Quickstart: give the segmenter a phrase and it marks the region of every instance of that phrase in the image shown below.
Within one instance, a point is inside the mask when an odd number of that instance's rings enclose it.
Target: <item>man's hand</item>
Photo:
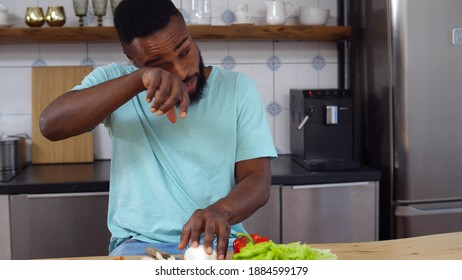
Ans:
[[[152,103],[150,111],[158,115],[162,115],[165,113],[171,122],[175,123],[177,119],[175,109],[175,105],[180,101],[180,118],[186,118],[188,108],[190,103],[189,94],[185,85],[180,79],[180,78],[173,74],[160,68],[148,68],[150,67],[144,69],[142,76],[142,82],[147,91],[147,95],[146,100],[148,103]],[[153,98],[155,102],[152,102]]]
[[[195,211],[183,228],[178,249],[182,250],[186,248],[189,241],[192,247],[198,247],[201,238],[201,234],[204,233],[203,242],[204,247],[207,254],[212,254],[214,237],[217,236],[217,245],[216,250],[218,259],[225,259],[228,248],[228,244],[230,235],[230,225],[227,218],[219,211],[212,206],[205,209],[200,209]]]

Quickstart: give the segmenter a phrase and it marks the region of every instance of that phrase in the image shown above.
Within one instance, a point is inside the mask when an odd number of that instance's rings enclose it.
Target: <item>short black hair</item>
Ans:
[[[117,31],[121,43],[129,45],[136,38],[141,38],[146,37],[166,27],[172,16],[178,16],[182,18],[182,14],[181,13],[170,0],[123,0],[118,5],[114,13],[114,25]]]

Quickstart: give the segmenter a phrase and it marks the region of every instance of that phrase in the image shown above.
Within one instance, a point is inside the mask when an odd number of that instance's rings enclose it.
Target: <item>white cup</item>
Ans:
[[[316,26],[328,24],[327,23],[330,13],[328,9],[322,9],[322,8],[303,6],[305,7],[300,7],[299,18],[301,25]]]
[[[237,23],[249,23],[251,18],[251,14],[248,9],[248,4],[246,3],[241,3],[236,6],[236,12],[235,14]]]
[[[6,6],[2,4],[0,4],[0,24],[8,24],[8,10]]]

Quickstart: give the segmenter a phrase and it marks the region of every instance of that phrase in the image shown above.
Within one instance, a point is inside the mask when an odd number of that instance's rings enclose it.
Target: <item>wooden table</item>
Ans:
[[[462,260],[462,232],[449,233],[423,236],[419,237],[407,238],[373,242],[349,243],[319,244],[313,244],[312,247],[323,249],[329,249],[337,255],[338,259],[342,260],[434,260],[438,259],[443,260]]]
[[[443,260],[462,260],[462,232],[457,232],[453,233],[448,233],[409,238],[371,242],[349,243],[310,244],[313,248],[329,249],[336,254],[339,260],[434,260],[438,259]],[[105,256],[92,257],[66,258],[74,260],[104,260],[113,259],[113,257]],[[135,260],[139,260],[142,256],[128,256],[124,259]],[[228,258],[233,254],[229,253]]]

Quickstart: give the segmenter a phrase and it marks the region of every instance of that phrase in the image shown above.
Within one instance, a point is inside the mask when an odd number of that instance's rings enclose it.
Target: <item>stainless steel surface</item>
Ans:
[[[0,260],[9,260],[12,258],[11,245],[10,211],[9,206],[10,206],[9,201],[9,195],[0,195]]]
[[[451,31],[454,26],[462,26],[462,20],[460,14],[462,10],[462,1],[456,0],[435,1],[431,0],[393,0],[393,29],[392,62],[394,97],[395,159],[396,197],[398,201],[406,201],[462,198],[462,148],[462,131],[458,129],[462,113],[460,107],[462,103],[462,78],[462,48],[451,44]],[[429,14],[432,19],[429,23]]]
[[[304,243],[362,242],[367,241],[373,241],[378,239],[378,182],[356,182],[352,183],[328,184],[298,186],[285,186],[281,188],[281,241],[284,243],[300,241]]]
[[[24,137],[20,136],[0,136],[0,171],[14,170],[23,168],[27,164],[26,159],[26,142]]]
[[[12,259],[25,259],[67,257],[90,255],[108,255],[108,246],[110,234],[107,228],[107,217],[108,195],[100,193],[77,193],[73,195],[66,194],[42,195],[10,195],[12,253]]]
[[[326,124],[328,124],[333,125],[338,124],[338,107],[336,106],[326,106]]]
[[[415,236],[420,234],[418,230],[408,231],[402,225],[402,218],[398,216],[394,218],[394,208],[413,206],[417,203],[429,203],[462,200],[462,131],[459,124],[462,114],[462,95],[459,91],[462,87],[462,46],[452,45],[452,29],[462,27],[460,13],[462,6],[462,0],[383,0],[371,1],[361,0],[362,19],[361,27],[364,31],[356,63],[361,69],[361,82],[357,91],[361,94],[361,108],[364,121],[363,154],[365,163],[382,171],[381,216],[384,239],[396,236],[404,236],[403,230]],[[444,229],[444,218],[434,219],[425,215],[418,218],[426,221],[428,227]],[[456,227],[462,226],[461,218]],[[447,226],[454,222],[447,220]]]
[[[428,203],[401,206],[396,207],[396,226],[397,238],[403,238],[411,236],[419,236],[432,234],[462,231],[462,223],[459,222],[462,220],[462,201],[456,202]]]
[[[244,221],[243,220],[243,225],[247,232],[252,233],[258,233],[268,237],[272,240],[277,243],[281,243],[280,231],[281,227],[280,218],[280,190],[281,186],[275,185],[271,187],[270,197],[267,203],[251,216]]]

